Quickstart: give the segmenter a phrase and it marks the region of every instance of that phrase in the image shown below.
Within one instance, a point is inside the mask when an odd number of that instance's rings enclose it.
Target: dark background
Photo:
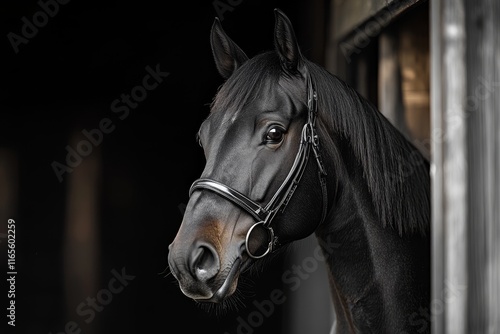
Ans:
[[[16,223],[17,275],[16,288],[16,329],[7,333],[61,333],[68,321],[75,321],[84,333],[206,332],[211,333],[237,333],[237,315],[245,318],[255,309],[250,306],[239,311],[216,316],[201,309],[181,293],[171,276],[165,278],[159,274],[167,265],[168,245],[173,239],[182,219],[182,205],[187,203],[189,186],[200,174],[205,161],[194,137],[202,120],[207,116],[211,100],[222,80],[216,71],[209,43],[210,29],[216,15],[213,1],[72,1],[60,6],[58,11],[16,54],[8,38],[10,32],[21,35],[24,16],[30,21],[41,8],[37,1],[2,1],[0,12],[2,58],[0,100],[0,148],[15,152],[18,169],[13,175],[18,185],[16,206],[12,210]],[[97,128],[102,118],[110,118],[116,127],[91,154],[100,156],[98,203],[98,289],[107,287],[113,269],[124,268],[136,278],[101,311],[89,327],[75,311],[77,305],[68,305],[68,293],[75,293],[77,302],[90,297],[71,290],[72,282],[64,276],[64,236],[68,197],[68,173],[59,181],[51,165],[55,161],[64,163],[72,134]],[[236,4],[221,16],[224,29],[250,56],[273,47],[274,8],[280,7],[293,22],[304,53],[308,56],[308,43],[303,34],[304,8],[298,1],[219,1]],[[111,109],[111,102],[141,83],[147,67],[157,66],[170,75],[121,121]],[[246,302],[268,298],[270,291],[280,287],[280,265],[268,268],[255,287],[255,298]],[[254,333],[279,332],[284,317],[278,305],[275,311]],[[6,233],[6,222],[2,221],[0,233]],[[6,252],[2,246],[2,262]]]

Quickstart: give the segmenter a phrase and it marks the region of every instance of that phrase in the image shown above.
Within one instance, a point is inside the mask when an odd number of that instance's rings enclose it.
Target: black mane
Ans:
[[[388,225],[394,228],[402,235],[417,232],[424,234],[429,233],[430,215],[430,186],[429,163],[420,153],[372,104],[344,82],[321,67],[309,61],[304,61],[318,95],[318,107],[320,119],[331,132],[337,134],[348,142],[364,171],[364,177],[372,197],[375,210],[384,226]],[[244,64],[220,87],[212,103],[212,110],[222,110],[235,112],[250,100],[259,98],[259,94],[267,83],[277,82],[284,73],[277,54],[271,51],[253,57]]]
[[[401,234],[417,232],[427,234],[429,230],[430,218],[430,186],[429,163],[412,143],[408,141],[371,103],[340,79],[313,63],[308,62],[307,67],[317,91],[318,95],[318,104],[322,121],[328,124],[328,128],[344,137],[350,144],[356,157],[364,169],[364,176],[373,199],[374,208],[383,224],[391,226]]]

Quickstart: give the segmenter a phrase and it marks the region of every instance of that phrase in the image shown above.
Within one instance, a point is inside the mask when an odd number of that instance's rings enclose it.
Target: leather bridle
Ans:
[[[295,191],[306,168],[311,149],[313,151],[319,170],[318,172],[323,196],[323,205],[321,222],[325,219],[327,208],[326,171],[323,164],[319,149],[319,139],[315,126],[317,115],[317,95],[310,78],[308,75],[307,85],[308,93],[307,103],[308,109],[308,119],[302,129],[300,145],[292,167],[287,176],[270,201],[264,207],[240,192],[215,180],[207,178],[201,178],[195,181],[190,188],[189,193],[190,197],[195,190],[202,190],[204,189],[212,191],[223,197],[244,210],[248,213],[257,221],[249,230],[246,236],[245,245],[248,255],[255,259],[261,258],[271,252],[279,245],[278,238],[275,234],[273,229],[270,225],[277,212],[281,210],[283,212],[290,199]],[[249,248],[249,239],[252,232],[255,228],[260,226],[267,230],[269,237],[269,242],[265,251],[261,254],[252,254]]]

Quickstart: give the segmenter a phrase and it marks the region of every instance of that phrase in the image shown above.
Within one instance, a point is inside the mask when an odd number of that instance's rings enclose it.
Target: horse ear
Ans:
[[[280,58],[283,68],[287,71],[294,73],[299,71],[303,63],[303,59],[300,50],[292,25],[289,19],[281,10],[276,8],[275,10],[275,26],[274,43],[276,51]]]
[[[225,80],[239,67],[248,59],[247,55],[241,50],[242,49],[231,40],[223,30],[219,19],[216,17],[212,26],[211,33],[211,39],[210,37],[212,51],[218,71]]]

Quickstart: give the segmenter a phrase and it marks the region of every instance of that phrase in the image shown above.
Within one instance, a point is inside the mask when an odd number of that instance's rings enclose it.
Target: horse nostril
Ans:
[[[191,253],[189,267],[191,272],[194,277],[201,281],[206,281],[211,278],[215,276],[218,272],[220,267],[217,253],[213,247],[208,244],[203,244],[201,245],[196,245]]]

